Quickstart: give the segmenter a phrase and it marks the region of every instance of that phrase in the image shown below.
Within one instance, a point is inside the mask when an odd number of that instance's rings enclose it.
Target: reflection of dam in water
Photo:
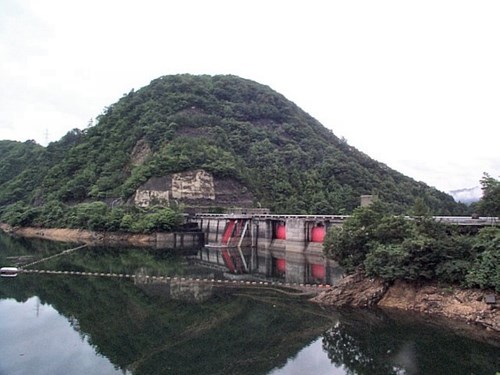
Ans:
[[[143,269],[139,269],[134,276],[134,284],[138,286],[149,294],[149,295],[163,297],[170,299],[199,303],[207,300],[213,295],[213,285],[210,283],[195,282],[188,280],[167,278],[153,278],[149,276],[147,270]]]
[[[341,225],[346,216],[279,215],[222,215],[200,214],[194,218],[205,235],[206,246],[198,254],[197,259],[207,265],[216,265],[225,269],[230,274],[250,274],[256,277],[277,279],[288,283],[311,284],[332,284],[341,277],[343,271],[336,262],[327,259],[323,254],[323,240],[327,230],[333,226]]]
[[[310,250],[306,251],[288,250],[280,246],[263,248],[246,247],[242,248],[214,247],[207,246],[199,251],[198,255],[193,258],[203,265],[217,268],[223,272],[227,278],[245,277],[256,279],[270,279],[295,284],[334,284],[341,276],[343,271],[337,263],[324,257],[321,250]],[[243,267],[246,262],[247,268]]]

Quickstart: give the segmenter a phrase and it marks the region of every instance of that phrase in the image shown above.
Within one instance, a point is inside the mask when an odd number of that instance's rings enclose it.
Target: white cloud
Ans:
[[[456,201],[464,203],[469,203],[478,201],[482,196],[482,190],[480,186],[475,186],[475,187],[458,190],[452,191],[450,193],[454,198]]]
[[[500,51],[497,47],[500,41],[500,3],[493,0],[476,3],[446,0],[416,2],[384,1],[339,2],[273,1],[236,2],[227,0],[203,1],[103,1],[70,2],[59,0],[5,0],[0,7],[0,73],[3,89],[0,93],[0,139],[24,140],[33,138],[44,144],[45,128],[53,141],[74,127],[82,128],[94,117],[132,88],[142,87],[161,75],[181,73],[234,74],[266,84],[283,94],[361,151],[413,177],[445,190],[476,185],[484,170],[494,176],[500,175],[500,159],[497,142],[500,137],[500,89]]]

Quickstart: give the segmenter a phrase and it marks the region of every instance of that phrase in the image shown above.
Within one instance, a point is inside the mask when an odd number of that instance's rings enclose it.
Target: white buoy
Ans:
[[[0,268],[0,276],[3,277],[16,277],[17,275],[20,271],[17,267],[4,267]]]

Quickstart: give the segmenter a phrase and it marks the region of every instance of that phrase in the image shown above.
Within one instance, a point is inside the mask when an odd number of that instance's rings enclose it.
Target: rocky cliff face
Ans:
[[[449,318],[462,320],[472,324],[477,324],[500,333],[500,296],[493,293],[480,290],[455,288],[451,287],[440,287],[432,284],[421,286],[402,281],[397,281],[391,286],[378,303],[378,306],[386,308],[395,308],[410,311],[414,311],[427,314],[444,316]],[[486,303],[486,295],[493,296],[497,304],[490,304]]]
[[[386,292],[389,284],[378,278],[368,278],[358,272],[342,279],[335,285],[331,289],[324,292],[313,298],[312,301],[323,305],[339,307],[366,307],[375,306],[380,300]]]
[[[142,165],[151,154],[152,152],[148,144],[145,140],[141,139],[135,145],[130,158],[130,165],[133,167],[137,166]]]
[[[368,278],[358,273],[345,278],[330,289],[313,298],[312,301],[326,306],[343,307],[361,307],[376,306],[384,308],[411,311],[436,316],[441,316],[481,326],[491,331],[500,333],[500,295],[482,290],[464,289],[449,287],[441,287],[434,284],[428,284],[420,285],[403,281],[396,281],[392,286],[378,278]],[[486,295],[493,296],[497,304],[487,304]]]
[[[194,204],[198,206],[215,206],[228,207],[232,206],[243,207],[252,207],[254,198],[243,185],[234,179],[226,178],[216,178],[210,173],[200,169],[200,170],[189,171],[151,178],[137,190],[133,199],[133,203],[138,206],[144,207],[154,204],[168,205],[173,200],[189,205]]]

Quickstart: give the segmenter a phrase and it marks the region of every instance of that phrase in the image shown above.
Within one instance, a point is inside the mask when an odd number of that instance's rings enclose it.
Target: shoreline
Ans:
[[[14,227],[0,222],[0,228],[4,233],[30,238],[38,238],[62,242],[81,243],[89,244],[102,243],[109,241],[116,241],[120,243],[127,243],[136,246],[152,246],[156,241],[155,235],[146,234],[135,234],[112,232],[113,233],[98,232],[81,229],[57,228]]]
[[[57,228],[14,227],[4,223],[0,223],[0,231],[13,235],[30,238],[36,238],[62,242],[77,243],[82,243],[92,245],[96,245],[100,244],[107,245],[126,245],[138,247],[145,247],[161,249],[167,248],[184,249],[195,247],[200,244],[200,232],[156,232],[148,234],[140,234],[121,232],[100,232],[81,229]]]
[[[442,286],[432,282],[422,283],[414,283],[398,280],[393,283],[389,283],[377,278],[369,278],[360,273],[355,273],[344,278],[327,290],[309,300],[325,307],[349,307],[358,308],[377,307],[382,309],[414,312],[429,316],[438,316],[480,327],[500,335],[500,294],[492,291],[473,289],[462,289],[456,286]],[[53,228],[13,227],[6,224],[0,223],[0,230],[6,233],[23,237],[47,239],[54,241],[93,244],[121,244],[140,247],[158,247],[158,234],[141,234],[96,232],[79,229]],[[486,304],[485,299],[486,295],[494,296],[496,304]]]
[[[477,326],[496,334],[500,334],[500,294],[492,291],[473,289],[462,289],[456,286],[443,286],[433,282],[421,283],[414,283],[398,280],[393,283],[389,283],[377,278],[369,278],[360,273],[357,273],[346,277],[327,290],[310,300],[325,307],[346,307],[361,308],[376,307],[385,310],[414,312],[427,316],[441,317]],[[491,304],[486,303],[486,295],[495,297],[496,303]]]

